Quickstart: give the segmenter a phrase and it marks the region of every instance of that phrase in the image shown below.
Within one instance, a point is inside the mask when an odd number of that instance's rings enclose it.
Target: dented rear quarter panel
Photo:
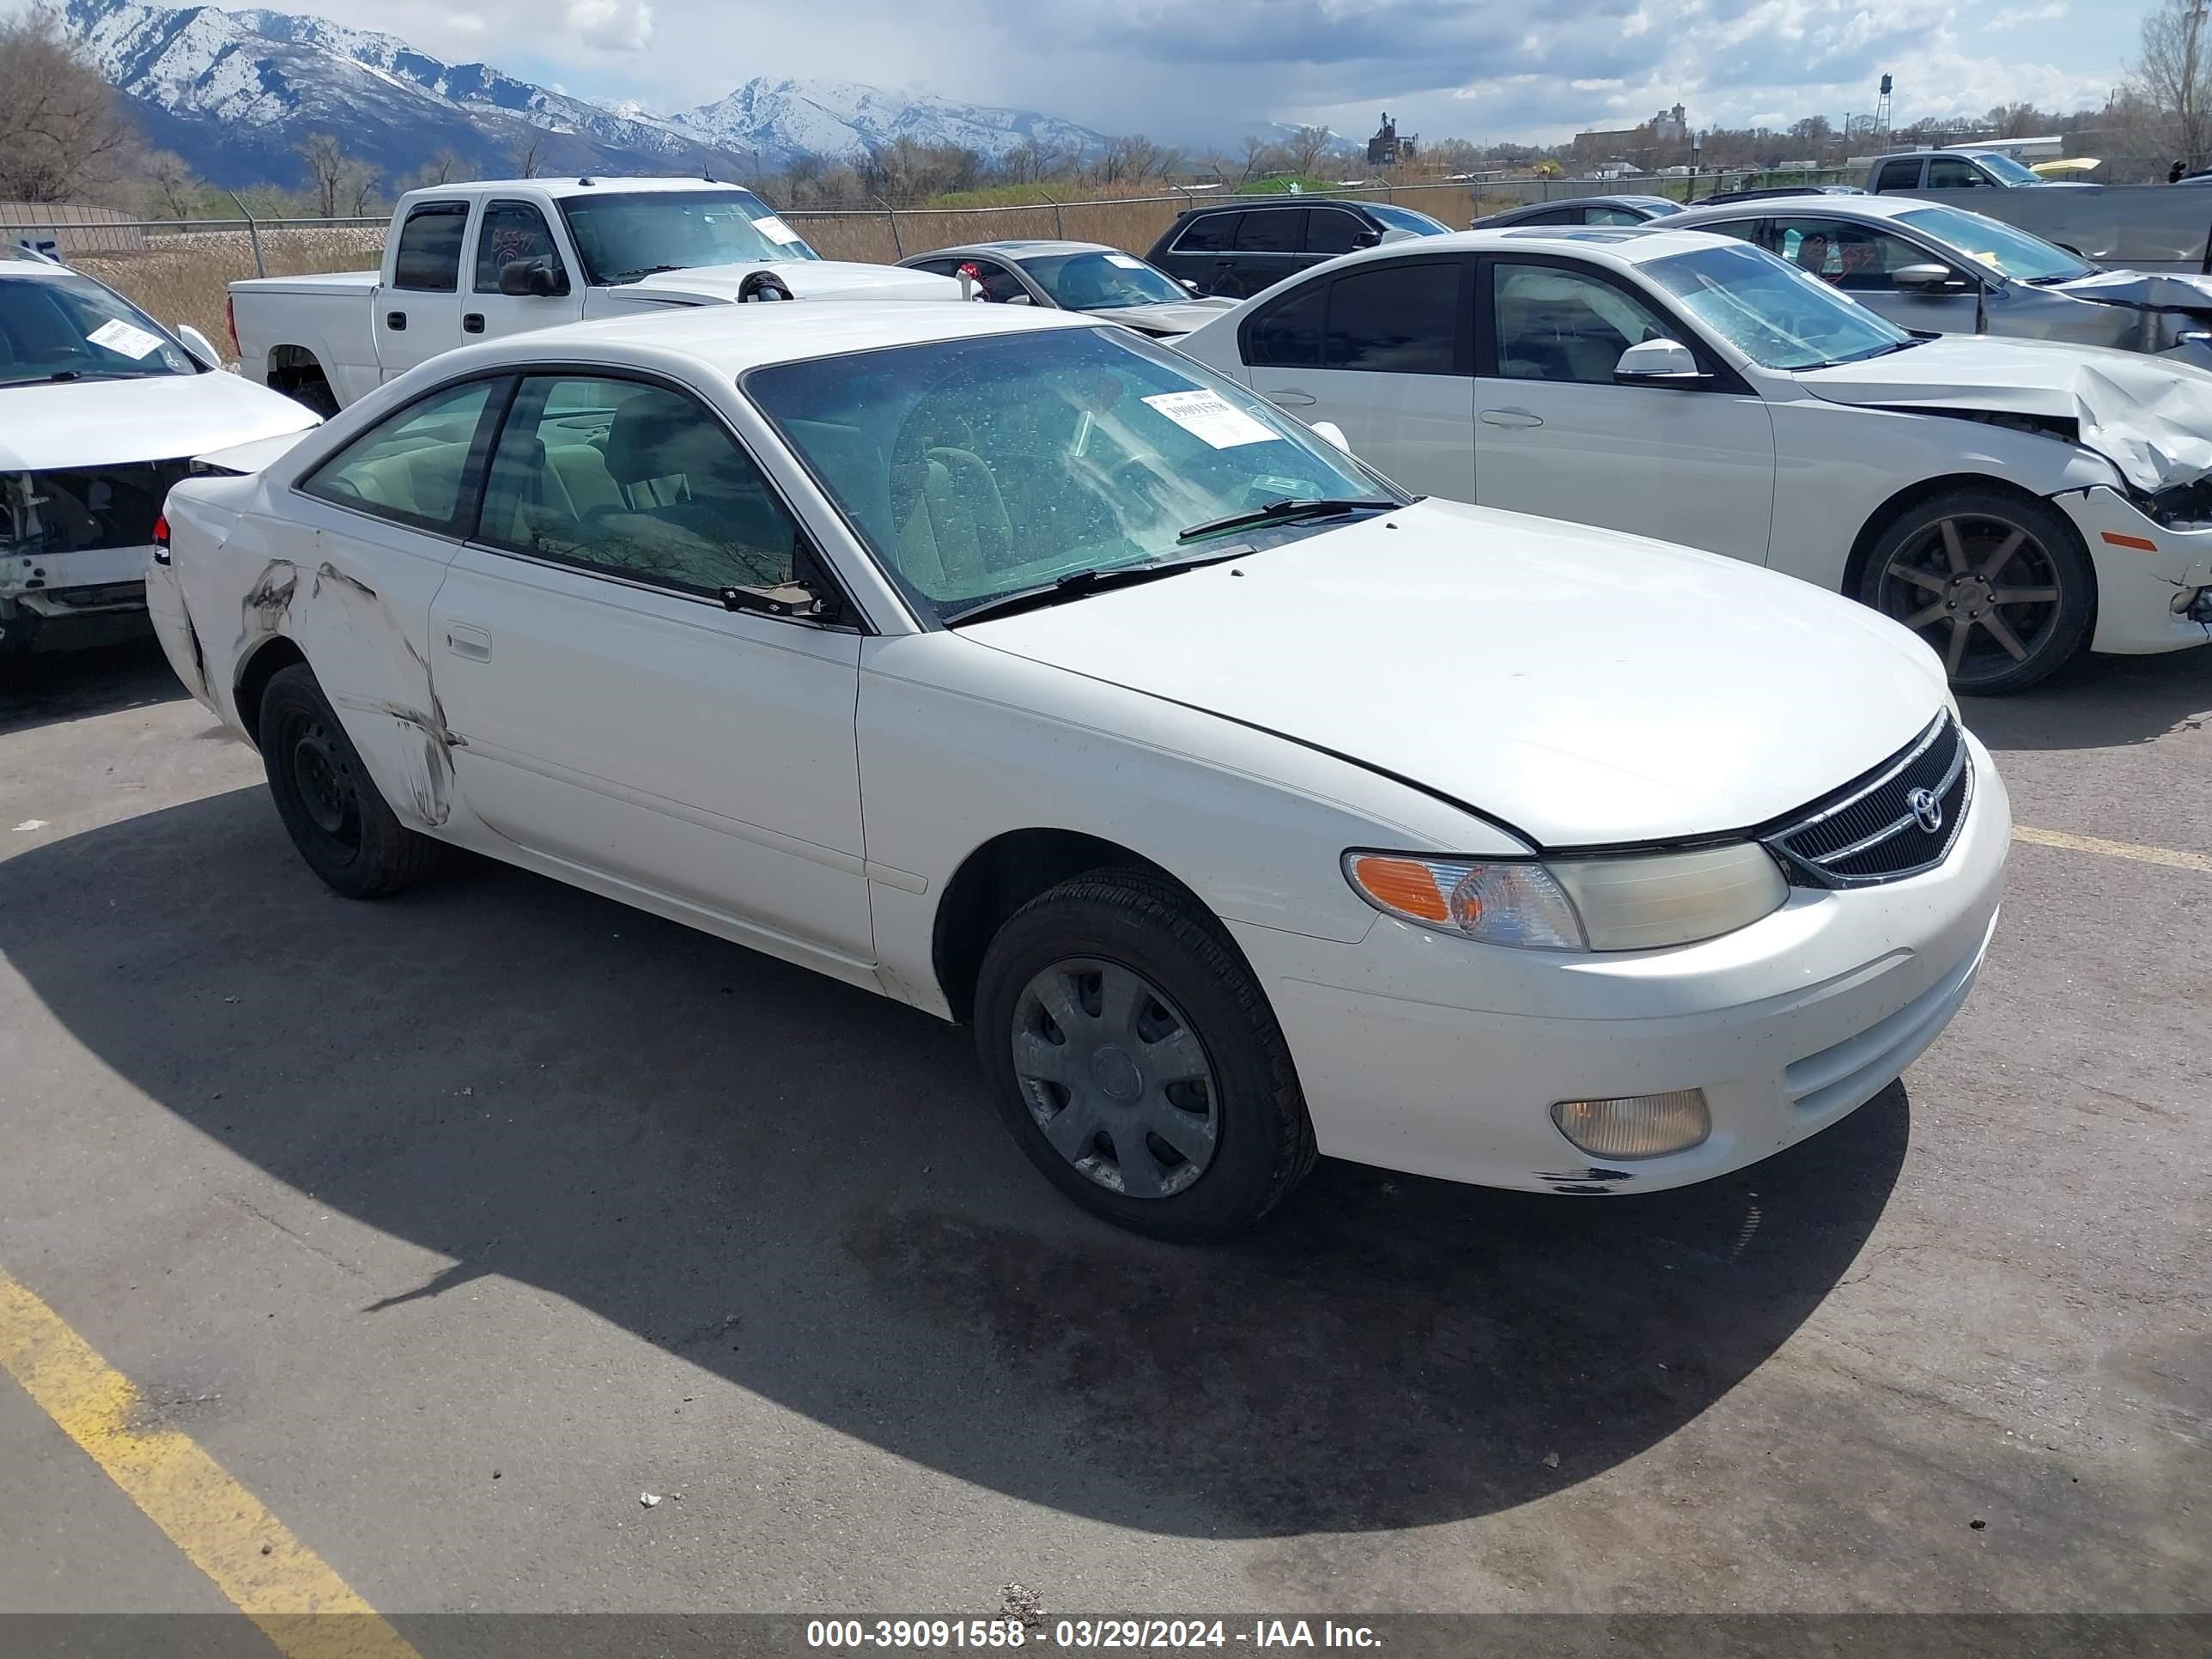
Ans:
[[[421,828],[442,828],[452,814],[451,744],[433,678],[428,636],[430,601],[444,579],[454,545],[297,495],[264,477],[186,481],[171,495],[172,562],[187,621],[206,660],[208,702],[234,730],[252,740],[238,705],[238,685],[256,654],[282,637],[304,655],[385,799],[402,818]],[[281,520],[271,509],[271,493],[283,495]]]

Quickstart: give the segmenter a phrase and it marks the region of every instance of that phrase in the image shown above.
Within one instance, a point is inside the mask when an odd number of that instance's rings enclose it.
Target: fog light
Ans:
[[[1603,1099],[1558,1102],[1550,1109],[1556,1126],[1578,1149],[1592,1156],[1619,1159],[1653,1158],[1694,1147],[1709,1138],[1711,1121],[1702,1090],[1692,1089],[1658,1094]]]

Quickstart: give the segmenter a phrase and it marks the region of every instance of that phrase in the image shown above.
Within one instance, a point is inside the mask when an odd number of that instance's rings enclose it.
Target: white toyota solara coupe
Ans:
[[[261,749],[277,809],[305,860],[341,894],[376,897],[423,875],[448,844],[484,852],[971,1024],[998,1106],[1030,1155],[1067,1194],[1111,1220],[1169,1237],[1221,1237],[1265,1214],[1322,1153],[1470,1182],[1572,1193],[1654,1191],[1734,1170],[1832,1124],[1897,1078],[1967,997],[1996,921],[2009,833],[2008,799],[1986,751],[1959,726],[1936,658],[1894,623],[1805,584],[1706,554],[1474,507],[1418,501],[1229,380],[1124,330],[1042,309],[851,304],[688,313],[529,334],[446,355],[390,383],[273,461],[248,447],[173,490],[149,599],[171,659],[192,691]]]
[[[1337,423],[1362,457],[1407,487],[1448,497],[1645,534],[1763,564],[1863,599],[1924,635],[1961,694],[2015,692],[2043,678],[2080,651],[2154,653],[2212,640],[2212,373],[2163,358],[2044,341],[1915,337],[1762,248],[1661,222],[1649,229],[1510,229],[1457,234],[1351,253],[1287,280],[1175,343],[1304,418]]]

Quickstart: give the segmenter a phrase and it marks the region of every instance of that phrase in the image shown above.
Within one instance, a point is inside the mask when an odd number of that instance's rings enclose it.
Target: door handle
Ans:
[[[1314,405],[1318,400],[1315,395],[1298,388],[1281,388],[1264,394],[1270,402],[1282,407],[1302,407]]]
[[[463,331],[473,334],[482,334],[485,330],[485,319],[483,313],[465,313],[461,319]]]
[[[488,631],[471,625],[450,623],[445,629],[445,641],[447,649],[457,656],[473,660],[489,660],[491,654],[491,641]]]
[[[405,312],[394,310],[386,313],[385,319],[387,329],[395,331],[404,331],[407,325],[407,317]]]
[[[1542,418],[1526,410],[1506,408],[1481,410],[1479,418],[1483,423],[1500,428],[1520,428],[1540,427],[1543,423]]]

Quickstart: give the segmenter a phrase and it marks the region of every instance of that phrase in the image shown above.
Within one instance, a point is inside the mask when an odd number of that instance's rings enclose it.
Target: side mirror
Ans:
[[[1709,378],[1698,367],[1695,357],[1688,347],[1671,339],[1657,338],[1631,345],[1620,357],[1614,373],[1615,382],[1625,385],[1692,386],[1705,383]]]
[[[1002,303],[1012,305],[1030,306],[1035,303],[1031,296],[1024,292],[1010,295]]]
[[[565,273],[556,270],[548,259],[542,258],[507,262],[500,268],[499,291],[504,295],[514,297],[558,297],[568,292]]]
[[[1199,295],[1201,291],[1198,283],[1193,279],[1184,278],[1180,280],[1181,286],[1194,295]]]
[[[1898,289],[1919,292],[1928,292],[1966,286],[1965,279],[1960,277],[1947,266],[1934,263],[1923,263],[1902,267],[1890,273],[1892,281]]]
[[[830,625],[840,620],[842,613],[842,599],[834,591],[820,592],[804,580],[773,586],[734,586],[721,587],[719,596],[726,611],[787,618],[798,618]]]
[[[204,333],[190,325],[179,325],[173,330],[191,356],[207,369],[218,370],[222,368],[222,359],[216,349]]]
[[[1353,246],[1357,248],[1368,248],[1379,246],[1384,239],[1384,234],[1381,229],[1363,229],[1355,236]]]
[[[1327,442],[1348,456],[1353,454],[1346,435],[1334,422],[1323,420],[1312,422],[1310,428]]]

